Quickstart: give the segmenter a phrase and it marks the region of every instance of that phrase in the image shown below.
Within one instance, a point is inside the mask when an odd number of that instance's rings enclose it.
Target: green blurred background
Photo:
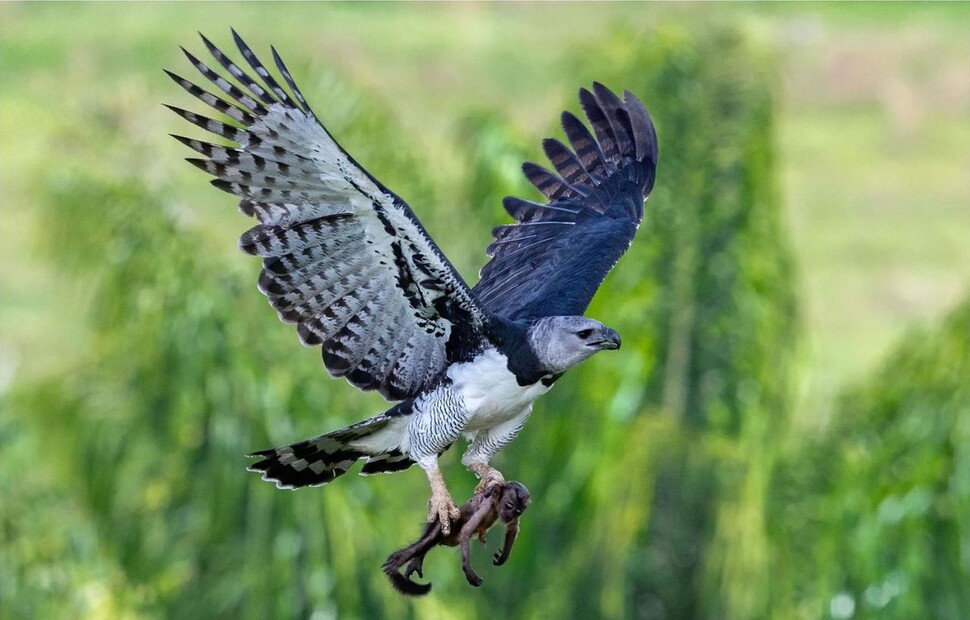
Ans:
[[[0,179],[2,290],[0,320],[0,616],[7,618],[469,618],[962,618],[970,607],[970,5],[472,4],[416,5],[2,4],[0,8]],[[283,493],[244,471],[247,452],[319,433],[382,410],[382,400],[327,378],[316,350],[305,350],[256,291],[257,262],[238,253],[235,238],[250,224],[182,158],[191,154],[165,134],[192,132],[160,103],[203,109],[162,74],[162,66],[196,78],[176,46],[203,53],[196,29],[229,49],[232,25],[263,55],[276,44],[320,118],[367,168],[410,202],[444,250],[472,282],[506,194],[537,196],[518,173],[521,160],[541,161],[540,138],[555,135],[560,109],[578,111],[575,90],[595,79],[639,94],[654,116],[662,143],[658,181],[636,244],[604,285],[589,312],[624,334],[622,353],[597,356],[559,382],[497,465],[534,492],[519,544],[505,568],[492,568],[483,549],[472,549],[486,584],[477,591],[465,585],[455,552],[438,551],[425,565],[435,589],[426,600],[403,601],[378,570],[385,555],[417,534],[425,512],[426,482],[418,471],[378,478],[347,477],[326,488]],[[443,467],[456,496],[467,496],[474,482],[451,451]]]

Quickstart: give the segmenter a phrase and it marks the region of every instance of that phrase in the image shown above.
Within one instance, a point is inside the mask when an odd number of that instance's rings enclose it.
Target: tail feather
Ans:
[[[381,414],[350,426],[310,439],[288,445],[252,453],[250,456],[262,458],[247,469],[261,474],[264,480],[275,482],[277,487],[293,489],[308,486],[318,486],[328,483],[347,472],[357,460],[364,458],[369,459],[362,474],[404,470],[414,462],[393,446],[394,427],[404,420],[400,417]],[[388,431],[390,437],[381,437],[383,431]]]
[[[397,450],[392,451],[381,455],[369,457],[360,472],[361,475],[371,475],[385,473],[392,473],[405,470],[415,463],[406,455]]]

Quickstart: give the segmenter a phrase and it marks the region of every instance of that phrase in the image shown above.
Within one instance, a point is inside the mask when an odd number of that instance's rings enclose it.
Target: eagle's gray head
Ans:
[[[560,373],[583,361],[598,351],[609,349],[620,349],[620,335],[614,330],[595,320],[580,316],[554,316],[539,319],[528,329],[528,338],[529,344],[543,369],[553,373]]]

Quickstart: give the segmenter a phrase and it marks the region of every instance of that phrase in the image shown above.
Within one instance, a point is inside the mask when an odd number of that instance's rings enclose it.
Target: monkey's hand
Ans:
[[[423,578],[423,565],[424,555],[417,555],[408,563],[403,574],[408,580],[412,574],[416,573],[419,578]]]
[[[519,523],[517,518],[506,524],[506,529],[504,543],[502,549],[493,556],[493,564],[499,566],[505,563],[509,557],[519,531]]]
[[[483,579],[469,566],[464,566],[463,571],[469,584],[475,587],[479,587],[483,584]]]

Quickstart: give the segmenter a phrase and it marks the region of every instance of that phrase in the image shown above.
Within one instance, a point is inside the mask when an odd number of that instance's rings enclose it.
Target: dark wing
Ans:
[[[481,271],[481,281],[472,289],[482,309],[513,320],[558,315],[582,315],[599,285],[631,243],[643,215],[643,204],[654,183],[658,151],[656,132],[644,105],[628,91],[622,100],[599,83],[593,83],[593,92],[581,88],[579,99],[595,133],[595,138],[574,115],[564,111],[561,122],[573,150],[554,139],[544,140],[543,147],[558,174],[531,163],[522,165],[526,176],[550,201],[545,205],[510,196],[502,204],[518,223],[493,229],[495,240],[486,250],[492,258]]]
[[[256,76],[248,75],[203,36],[203,41],[215,59],[242,87],[235,85],[186,51],[189,61],[227,97],[215,96],[173,73],[168,74],[187,91],[236,122],[229,124],[169,106],[185,119],[240,146],[232,148],[183,137],[175,137],[205,157],[188,161],[217,177],[212,184],[241,198],[240,211],[257,219],[259,224],[242,235],[240,245],[245,252],[264,257],[259,286],[283,321],[296,324],[300,339],[307,346],[322,345],[326,369],[365,390],[375,389],[395,401],[414,395],[447,365],[446,343],[453,334],[478,336],[484,318],[465,283],[426,232],[408,205],[363,169],[337,143],[313,114],[274,48],[274,61],[293,94],[283,89],[234,31],[237,46]]]

